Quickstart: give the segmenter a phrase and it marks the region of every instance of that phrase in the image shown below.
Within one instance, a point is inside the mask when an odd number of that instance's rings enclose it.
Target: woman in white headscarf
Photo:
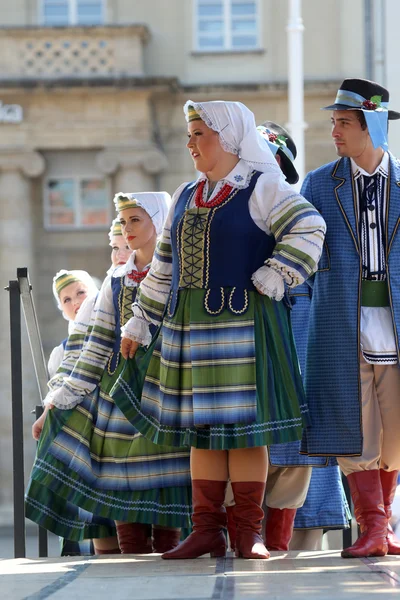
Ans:
[[[307,419],[307,411],[290,324],[288,306],[282,301],[286,288],[300,284],[316,270],[325,234],[325,223],[315,208],[287,184],[273,155],[257,131],[253,113],[243,104],[236,102],[187,102],[184,108],[188,129],[188,150],[200,175],[197,181],[178,187],[148,275],[142,284],[134,309],[134,317],[123,330],[122,355],[132,357],[140,344],[147,345],[151,339],[148,325],[162,322],[160,333],[148,352],[153,351],[141,396],[127,372],[120,379],[120,390],[115,392],[114,399],[126,416],[149,439],[168,445],[191,444],[191,464],[194,532],[178,547],[162,558],[193,558],[209,552],[220,557],[225,554],[226,511],[223,507],[227,479],[232,481],[237,529],[236,555],[248,558],[269,558],[261,536],[262,508],[267,470],[267,445],[299,439]]]
[[[114,200],[124,236],[132,252],[127,263],[115,269],[104,282],[95,303],[84,345],[77,362],[68,377],[56,379],[45,401],[47,414],[27,495],[27,516],[42,526],[70,540],[78,540],[88,537],[94,539],[96,554],[163,552],[176,546],[180,538],[180,527],[190,527],[190,474],[188,449],[157,446],[139,434],[115,405],[109,393],[124,365],[120,355],[120,327],[132,316],[132,305],[139,285],[149,269],[157,239],[162,230],[170,199],[167,193],[145,192],[133,194],[117,194]],[[68,508],[70,503],[96,516],[91,523],[80,520],[76,513]],[[110,536],[107,519],[116,521],[118,544]],[[73,335],[67,343],[73,348]]]

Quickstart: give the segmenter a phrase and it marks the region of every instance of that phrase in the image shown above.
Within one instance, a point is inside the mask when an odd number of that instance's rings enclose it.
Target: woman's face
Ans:
[[[201,120],[196,120],[188,123],[188,138],[187,147],[192,157],[196,169],[203,173],[212,172],[220,159],[225,153],[219,141],[219,134],[210,128]]]
[[[59,297],[62,310],[68,320],[75,320],[77,312],[88,294],[88,287],[79,281],[70,284],[61,290]]]
[[[127,209],[119,213],[118,218],[121,224],[123,236],[131,251],[140,249],[150,242],[156,240],[156,233],[154,225],[150,217],[145,210],[139,207]]]
[[[119,235],[111,237],[110,245],[112,249],[111,256],[111,260],[114,267],[125,264],[128,260],[132,252],[127,243],[123,235]]]

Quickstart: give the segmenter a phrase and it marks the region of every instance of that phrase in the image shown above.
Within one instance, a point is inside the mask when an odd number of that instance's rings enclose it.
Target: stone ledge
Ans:
[[[122,89],[131,89],[136,88],[141,89],[159,87],[167,88],[174,92],[179,90],[179,84],[177,78],[169,77],[123,76],[97,76],[89,77],[85,76],[67,77],[44,77],[40,78],[36,77],[0,77],[0,88],[22,88],[26,89],[43,88],[45,89],[56,88],[111,87],[116,87]]]
[[[115,24],[84,26],[51,26],[35,25],[13,26],[0,26],[0,36],[21,36],[26,37],[27,34],[33,33],[41,34],[50,37],[57,37],[61,34],[70,34],[77,35],[90,34],[95,32],[101,34],[109,36],[117,35],[121,35],[121,31],[131,34],[139,35],[145,43],[150,39],[150,32],[149,28],[146,24],[138,23],[132,23],[130,24]]]

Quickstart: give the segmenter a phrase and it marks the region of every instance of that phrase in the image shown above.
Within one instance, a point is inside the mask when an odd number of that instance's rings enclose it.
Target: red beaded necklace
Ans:
[[[223,203],[228,197],[232,191],[233,187],[225,183],[212,201],[204,202],[203,199],[203,195],[204,187],[206,183],[205,178],[198,183],[196,190],[195,199],[195,203],[196,207],[201,207],[212,208],[217,206]]]
[[[143,279],[145,278],[149,271],[149,267],[141,272],[133,270],[131,272],[127,273],[127,277],[131,280],[138,284],[140,284]]]

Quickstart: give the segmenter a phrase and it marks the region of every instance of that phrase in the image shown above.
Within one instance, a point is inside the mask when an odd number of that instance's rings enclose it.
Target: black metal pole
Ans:
[[[40,526],[38,528],[38,549],[39,557],[48,557],[48,534],[46,529]],[[39,404],[36,408],[36,420],[42,415],[43,411],[43,407]]]
[[[22,362],[21,339],[21,316],[19,284],[17,280],[10,280],[8,289],[10,296],[10,324],[11,358],[12,439],[13,453],[13,492],[14,514],[14,558],[26,557],[25,532],[24,483],[23,405],[22,394]]]
[[[344,529],[342,535],[343,549],[350,547],[352,544],[352,520],[349,521],[350,526],[348,529]],[[347,480],[346,476],[342,474],[342,481],[346,497],[350,510],[352,510],[352,502],[350,490]]]

